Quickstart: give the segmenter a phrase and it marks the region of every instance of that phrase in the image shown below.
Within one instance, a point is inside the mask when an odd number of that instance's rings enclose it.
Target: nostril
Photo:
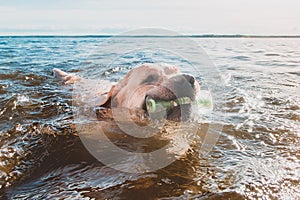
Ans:
[[[186,81],[187,81],[192,85],[194,85],[195,81],[195,78],[193,76],[186,74],[182,75],[185,77]]]

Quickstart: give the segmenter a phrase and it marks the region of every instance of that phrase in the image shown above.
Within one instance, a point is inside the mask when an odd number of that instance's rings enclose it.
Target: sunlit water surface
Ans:
[[[195,41],[205,50],[217,67],[224,80],[224,87],[221,94],[224,99],[212,119],[198,123],[199,129],[197,134],[191,137],[185,136],[182,140],[190,140],[189,147],[185,154],[170,165],[154,172],[135,174],[121,172],[105,166],[92,157],[82,144],[77,134],[72,115],[72,90],[54,79],[52,69],[56,68],[75,73],[85,70],[84,66],[97,67],[99,78],[115,81],[124,75],[128,70],[141,63],[156,61],[142,54],[131,56],[126,55],[110,66],[105,66],[103,60],[115,59],[116,55],[112,52],[104,57],[90,54],[90,50],[102,44],[105,38],[31,38],[0,38],[0,184],[2,199],[51,199],[58,198],[103,199],[107,198],[122,199],[203,199],[298,199],[300,195],[300,39],[196,39]],[[222,126],[217,143],[209,154],[202,154],[201,149],[203,134],[210,124],[218,124]],[[118,135],[113,139],[126,146],[124,139],[114,128],[110,134]],[[160,57],[161,61],[169,62],[171,58]],[[172,134],[172,128],[168,127],[168,134]]]

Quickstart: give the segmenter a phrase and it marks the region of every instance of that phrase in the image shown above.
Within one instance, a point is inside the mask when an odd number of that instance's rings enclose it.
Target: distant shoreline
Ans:
[[[0,35],[0,38],[109,38],[113,37],[118,38],[300,38],[300,35],[221,35],[209,34],[205,34],[203,35],[177,35],[173,36],[165,35]]]

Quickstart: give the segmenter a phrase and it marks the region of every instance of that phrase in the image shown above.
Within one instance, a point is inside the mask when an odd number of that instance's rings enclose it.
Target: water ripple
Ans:
[[[80,73],[84,76],[116,81],[134,67],[142,62],[169,62],[175,64],[179,63],[184,72],[189,72],[185,67],[188,61],[165,52],[140,52],[136,50],[122,55],[98,52],[97,48],[103,44],[103,38],[4,38],[0,42],[0,196],[6,199],[45,199],[61,198],[88,199],[132,198],[169,199],[210,199],[222,198],[251,199],[297,199],[300,195],[299,183],[300,179],[300,119],[299,74],[300,60],[299,39],[196,39],[214,61],[227,84],[217,95],[224,97],[224,102],[219,102],[213,117],[205,122],[192,125],[200,128],[196,135],[187,132],[173,140],[173,151],[185,150],[186,154],[166,168],[150,173],[138,175],[122,173],[106,167],[96,161],[83,146],[78,137],[72,117],[72,92],[70,87],[63,86],[53,78],[52,69],[56,67],[69,72]],[[219,137],[217,143],[209,154],[204,156],[200,150],[208,127],[216,124],[224,128],[218,133]],[[124,146],[124,139],[113,129],[115,142]],[[164,137],[172,136],[172,128],[168,127]],[[124,39],[123,44],[132,42]],[[193,49],[185,49],[193,54]],[[110,66],[104,64],[113,62]],[[136,144],[126,145],[131,147]]]

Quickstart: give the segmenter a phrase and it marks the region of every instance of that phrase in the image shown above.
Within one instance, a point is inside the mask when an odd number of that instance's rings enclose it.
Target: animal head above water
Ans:
[[[113,109],[114,108],[126,108],[135,110],[138,109],[144,110],[147,115],[153,118],[164,118],[174,120],[176,121],[188,118],[190,111],[192,102],[194,102],[196,96],[200,89],[200,86],[195,77],[189,74],[183,74],[176,66],[165,64],[154,64],[146,63],[129,71],[128,74],[112,87],[108,94],[106,99],[102,102],[100,106]],[[156,110],[153,113],[153,106],[150,110],[149,102],[160,102],[158,105],[164,104],[163,110]],[[162,116],[160,111],[165,112]],[[169,104],[169,106],[165,106]]]

